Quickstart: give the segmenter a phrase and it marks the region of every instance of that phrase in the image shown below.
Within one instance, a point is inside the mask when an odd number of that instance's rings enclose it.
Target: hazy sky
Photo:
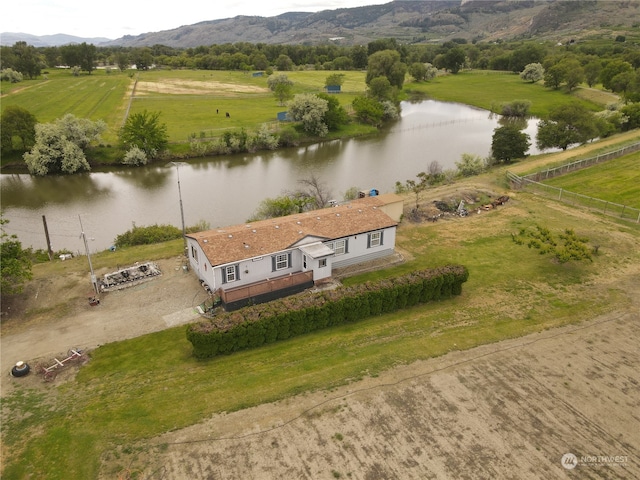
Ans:
[[[84,0],[4,0],[0,13],[0,32],[28,33],[35,35],[48,35],[61,33],[83,37],[103,37],[114,39],[127,35],[138,35],[144,33],[171,29],[204,21],[234,17],[238,15],[255,15],[269,17],[292,11],[305,12],[314,12],[359,6],[389,3],[392,0],[209,0],[180,0],[176,2],[160,1],[156,2],[133,0],[111,0],[104,2],[96,2]]]

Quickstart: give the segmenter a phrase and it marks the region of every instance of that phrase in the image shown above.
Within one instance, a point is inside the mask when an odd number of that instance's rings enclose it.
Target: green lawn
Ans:
[[[484,71],[464,71],[455,75],[440,76],[430,82],[411,82],[405,84],[405,90],[412,90],[426,94],[435,99],[467,104],[490,110],[495,103],[510,102],[516,100],[531,100],[530,114],[537,117],[545,117],[552,108],[577,102],[594,111],[601,110],[603,106],[575,95],[567,94],[563,89],[553,90],[546,88],[540,84],[525,82],[516,74],[504,72]]]
[[[627,205],[636,208],[640,208],[640,151],[631,154],[577,171],[544,181],[543,183],[569,191],[623,205]]]
[[[98,348],[73,382],[52,388],[49,395],[21,389],[4,401],[3,440],[8,451],[20,452],[19,457],[6,458],[3,478],[96,478],[101,456],[107,454],[113,473],[128,468],[115,452],[145,448],[145,441],[166,431],[191,425],[217,412],[232,411],[308,391],[323,390],[387,370],[393,366],[441,355],[453,349],[463,349],[582,320],[614,307],[623,308],[627,301],[625,293],[608,284],[599,286],[597,279],[640,259],[640,252],[635,249],[640,233],[638,226],[617,226],[618,234],[614,242],[605,227],[595,231],[579,216],[547,208],[542,200],[523,194],[508,207],[458,221],[443,221],[420,226],[404,225],[398,231],[398,246],[414,257],[410,262],[387,270],[350,279],[350,283],[448,263],[459,263],[469,267],[470,277],[460,297],[309,334],[260,348],[204,361],[194,360],[183,326]],[[511,233],[538,223],[556,232],[569,227],[602,247],[594,262],[559,264],[511,240]],[[181,242],[172,242],[177,255]]]

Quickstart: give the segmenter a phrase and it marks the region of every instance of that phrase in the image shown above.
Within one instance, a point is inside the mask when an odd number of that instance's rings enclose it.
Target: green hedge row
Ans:
[[[203,359],[240,350],[257,347],[320,329],[355,321],[369,317],[395,311],[421,303],[447,298],[461,293],[463,284],[468,278],[468,270],[463,266],[452,265],[434,269],[417,271],[403,276],[336,289],[317,292],[308,292],[218,315],[210,320],[190,325],[187,331],[187,339],[192,343],[195,357]]]

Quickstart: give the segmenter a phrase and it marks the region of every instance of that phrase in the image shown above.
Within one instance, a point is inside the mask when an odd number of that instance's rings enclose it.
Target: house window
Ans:
[[[369,234],[368,243],[368,248],[376,247],[381,245],[382,243],[382,232],[378,231],[379,232],[373,232]]]
[[[228,266],[224,268],[224,282],[227,283],[233,282],[237,280],[237,270],[236,266]]]
[[[193,245],[191,248],[191,253],[192,259],[193,257],[195,261],[198,262],[198,256],[197,251]]]
[[[334,254],[337,255],[345,254],[347,250],[346,249],[346,241],[347,240],[343,239],[341,240],[337,240],[333,242],[333,246]]]
[[[322,268],[327,266],[327,259],[325,258],[319,260],[319,267]]]
[[[303,267],[306,271],[307,267],[307,256],[305,255],[303,255]]]
[[[280,270],[285,269],[289,267],[289,255],[285,253],[286,254],[280,254],[276,255],[275,268],[276,270]]]

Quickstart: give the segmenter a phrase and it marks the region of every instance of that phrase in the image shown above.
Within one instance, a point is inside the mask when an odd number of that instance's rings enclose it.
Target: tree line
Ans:
[[[283,71],[312,66],[317,69],[332,70],[366,70],[370,56],[381,50],[394,50],[405,65],[430,63],[437,68],[456,73],[463,68],[522,72],[525,66],[532,63],[541,63],[548,73],[545,83],[553,87],[566,83],[570,88],[583,81],[591,85],[601,79],[601,72],[609,67],[609,71],[602,74],[605,87],[623,92],[630,82],[610,82],[614,76],[623,71],[636,72],[640,64],[640,48],[619,35],[614,41],[571,42],[561,46],[549,42],[541,43],[534,40],[503,42],[468,42],[464,39],[456,39],[438,44],[401,44],[394,38],[378,39],[365,45],[343,46],[333,44],[317,45],[277,45],[241,42],[186,48],[180,48],[157,45],[146,47],[96,46],[84,43],[54,47],[34,47],[22,42],[0,48],[0,69],[14,69],[29,78],[36,78],[44,69],[62,65],[79,68],[83,72],[91,73],[98,65],[126,70],[134,65],[142,71],[153,66],[176,68],[194,68],[208,70],[264,70],[270,67]],[[617,62],[617,66],[610,66],[610,62]]]

